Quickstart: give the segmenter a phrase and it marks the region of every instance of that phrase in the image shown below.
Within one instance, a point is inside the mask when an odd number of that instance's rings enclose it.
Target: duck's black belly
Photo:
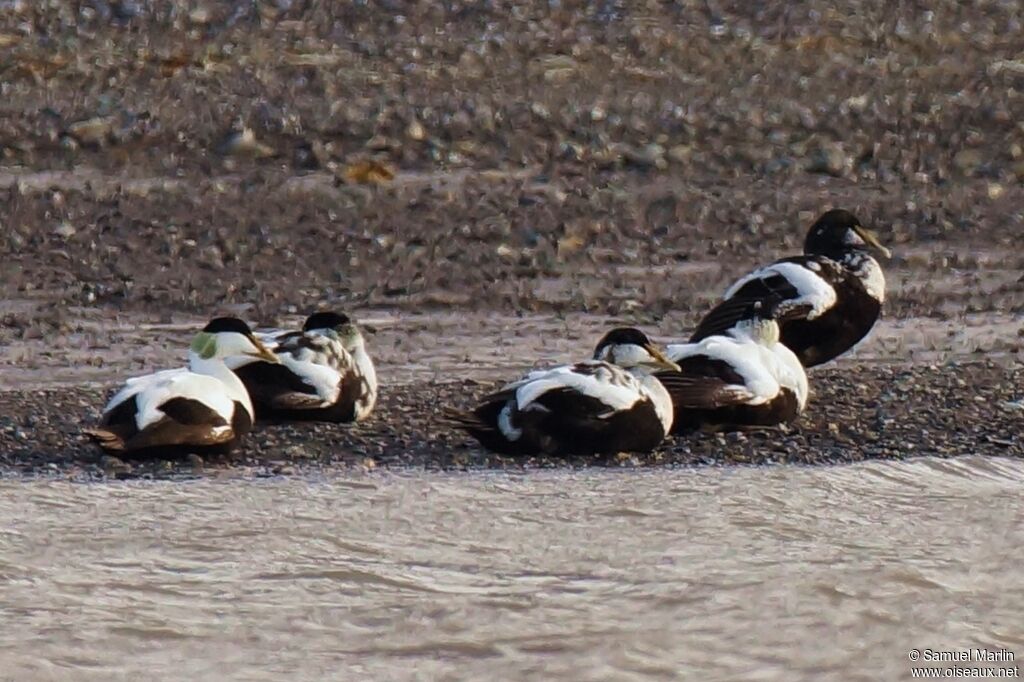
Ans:
[[[881,303],[872,297],[857,283],[845,282],[836,287],[837,303],[820,316],[812,320],[803,319],[782,322],[780,341],[793,351],[805,367],[812,367],[829,361],[847,351],[864,338],[878,319]]]
[[[542,450],[550,454],[614,454],[620,452],[649,452],[660,444],[665,436],[664,428],[650,401],[642,401],[629,409],[620,411],[609,418],[601,419],[589,424],[578,424],[561,420],[555,414],[541,427],[545,436]]]
[[[551,411],[514,409],[511,422],[522,434],[517,438],[511,439],[498,428],[499,414],[507,403],[496,401],[486,404],[476,411],[476,416],[491,428],[469,430],[488,449],[507,455],[581,455],[612,454],[620,452],[647,452],[659,446],[666,434],[650,400],[639,401],[631,408],[618,411],[609,417],[598,416],[607,412],[608,408],[595,399],[577,395],[562,405],[553,404]]]
[[[683,434],[699,430],[713,430],[728,431],[760,426],[772,426],[791,421],[799,414],[800,408],[796,394],[788,388],[783,388],[775,398],[761,405],[732,405],[705,409],[679,408],[675,411],[673,427],[673,433]]]

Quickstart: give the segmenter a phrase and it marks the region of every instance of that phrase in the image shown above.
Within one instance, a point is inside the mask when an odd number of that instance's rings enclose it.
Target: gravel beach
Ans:
[[[274,2],[18,3],[0,13],[0,468],[7,475],[113,476],[278,473],[330,466],[508,467],[566,465],[564,461],[516,461],[488,455],[437,421],[443,406],[461,406],[533,365],[585,357],[606,324],[637,324],[662,341],[681,340],[727,285],[753,266],[798,251],[809,223],[826,207],[849,207],[893,249],[883,323],[854,354],[812,372],[810,410],[788,430],[680,439],[647,456],[567,464],[835,463],[873,457],[978,454],[1023,455],[1024,253],[1019,247],[1024,208],[1024,11],[1018,3],[953,3],[924,11],[883,2],[790,5],[536,2],[392,2],[355,5],[281,0]],[[79,436],[123,377],[181,363],[183,345],[201,320],[227,312],[261,325],[291,324],[322,304],[383,324],[370,341],[386,382],[372,421],[352,427],[272,424],[251,434],[235,461],[126,463],[103,458]]]

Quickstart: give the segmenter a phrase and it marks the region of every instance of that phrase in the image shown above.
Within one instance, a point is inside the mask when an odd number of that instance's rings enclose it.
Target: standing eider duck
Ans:
[[[698,342],[668,345],[666,355],[680,366],[680,371],[660,374],[672,398],[674,409],[673,432],[735,430],[760,426],[772,426],[794,420],[805,408],[809,391],[805,370],[795,353],[780,342],[780,328],[765,304],[757,302],[748,306],[747,314],[725,333],[707,337]]]
[[[502,454],[521,455],[584,455],[650,451],[662,442],[672,426],[672,402],[667,390],[653,375],[654,371],[678,369],[641,331],[631,328],[618,328],[606,334],[598,344],[591,360],[545,370],[534,371],[490,396],[472,412],[448,412],[449,421],[478,440],[484,447]]]
[[[226,361],[247,387],[256,409],[257,418],[350,422],[363,420],[370,414],[376,402],[378,385],[374,365],[366,349],[362,332],[348,316],[334,312],[320,312],[309,315],[301,331],[272,331],[257,335],[278,356],[280,364],[263,362],[244,354]]]
[[[84,431],[106,451],[114,454],[159,455],[230,451],[253,424],[253,407],[244,384],[226,365],[224,359],[229,356],[244,355],[272,363],[277,361],[276,356],[264,346],[245,323],[235,318],[222,317],[211,320],[194,339],[189,351],[187,368],[167,370],[127,380],[126,385],[114,395],[105,408],[99,427]]]
[[[824,213],[811,228],[806,238],[803,255],[783,259],[749,274],[735,283],[726,293],[724,299],[704,317],[690,340],[695,342],[727,331],[740,321],[751,302],[777,296],[784,300],[777,310],[782,342],[795,353],[806,368],[825,363],[850,349],[868,333],[878,318],[885,294],[885,281],[881,267],[869,251],[874,249],[888,258],[891,254],[879,241],[875,233],[861,225],[857,218],[849,211],[837,209]]]

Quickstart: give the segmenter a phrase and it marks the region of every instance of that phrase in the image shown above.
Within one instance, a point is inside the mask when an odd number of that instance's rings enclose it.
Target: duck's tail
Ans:
[[[481,431],[489,431],[494,428],[482,420],[474,413],[447,407],[443,409],[440,419],[444,422],[453,427],[472,432]]]
[[[82,430],[84,434],[89,437],[103,449],[109,452],[122,452],[125,448],[125,442],[121,436],[109,430],[100,428],[89,428]]]

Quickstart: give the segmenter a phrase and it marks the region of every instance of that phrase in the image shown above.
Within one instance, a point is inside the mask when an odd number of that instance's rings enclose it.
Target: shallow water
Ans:
[[[673,470],[498,473],[379,473],[343,478],[80,484],[49,481],[0,481],[0,680],[556,679],[845,680],[909,679],[909,649],[1007,648],[1024,658],[1024,580],[1020,580],[1024,537],[1024,461],[968,458],[814,468],[785,467]]]

